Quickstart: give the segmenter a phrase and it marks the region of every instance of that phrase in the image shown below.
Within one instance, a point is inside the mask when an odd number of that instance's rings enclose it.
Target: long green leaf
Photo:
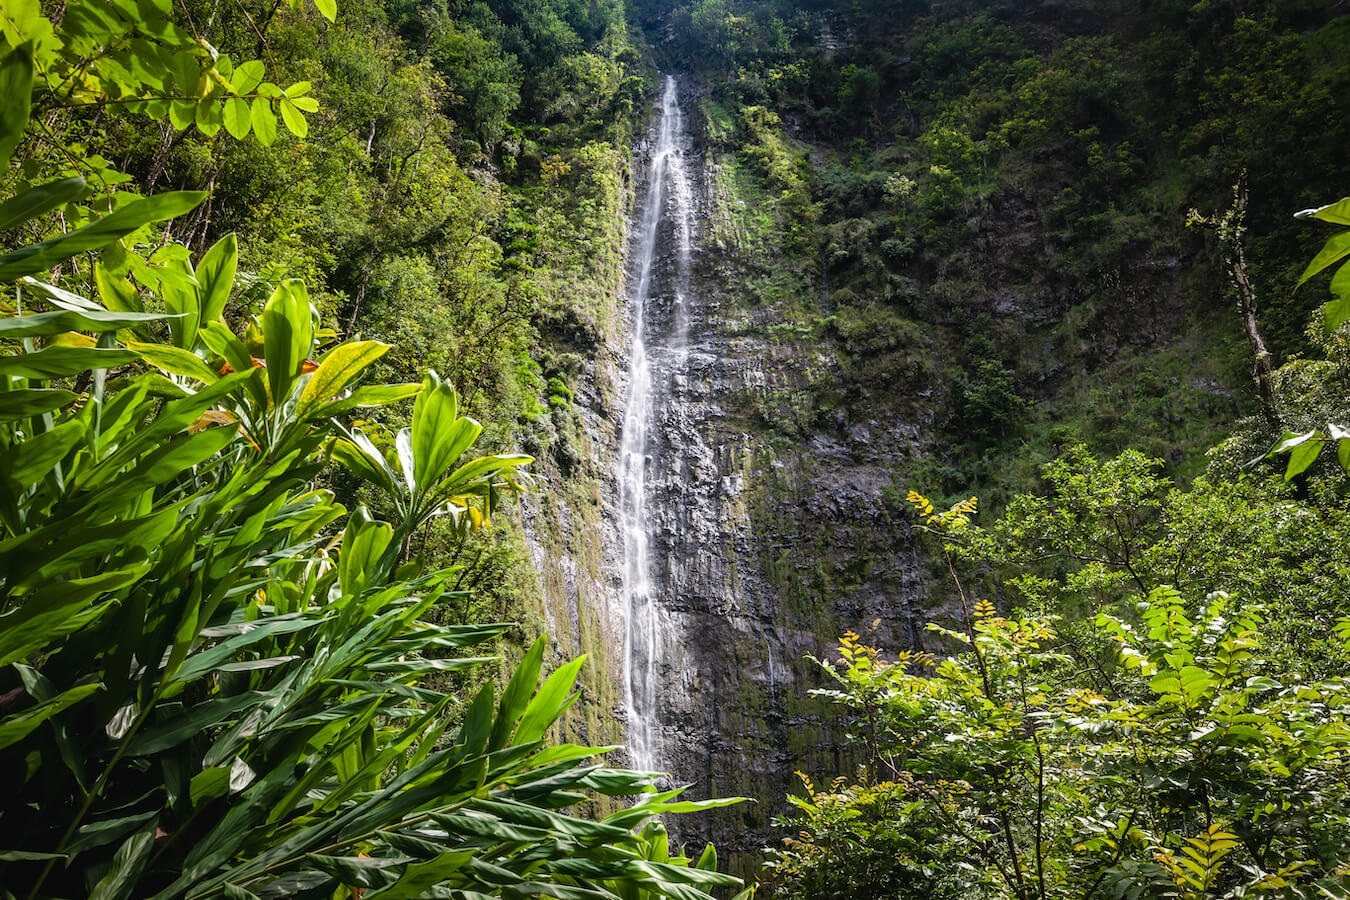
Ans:
[[[28,122],[34,73],[32,44],[26,43],[12,48],[6,46],[0,47],[0,103],[0,176],[7,171],[13,154],[22,138]]]
[[[209,649],[192,654],[175,673],[169,673],[168,682],[173,683],[187,683],[215,670],[237,653],[261,641],[278,635],[287,634],[316,627],[324,620],[316,617],[295,615],[278,617],[261,621],[254,628],[219,643]]]
[[[234,284],[238,260],[237,237],[232,233],[221,238],[205,253],[196,267],[195,274],[201,289],[201,321],[203,325],[210,322],[220,320]]]
[[[83,252],[98,249],[148,224],[176,217],[196,207],[206,195],[202,192],[177,191],[160,194],[133,202],[83,227],[48,240],[0,255],[0,284],[49,269],[57,263]]]
[[[1298,284],[1301,285],[1318,273],[1350,254],[1350,229],[1334,235],[1326,241],[1323,247],[1308,265],[1298,280]]]
[[[21,492],[48,473],[86,438],[86,427],[80,420],[69,420],[12,448],[0,460],[0,474]]]
[[[88,192],[86,180],[78,176],[34,187],[0,204],[0,231],[8,230],[22,223],[39,217],[65,204],[76,200]]]
[[[1324,316],[1324,324],[1328,331],[1333,331],[1350,319],[1350,263],[1341,266],[1332,277],[1329,288],[1334,298],[1327,305]]]
[[[370,385],[356,388],[347,396],[321,404],[309,412],[312,418],[330,417],[353,408],[382,406],[394,403],[414,396],[423,388],[419,382],[418,383]]]
[[[302,392],[296,406],[295,415],[303,420],[343,390],[358,375],[387,352],[389,345],[376,341],[344,342],[327,353],[320,361],[318,369],[311,375]]]
[[[474,442],[481,431],[481,426],[471,419],[458,417],[458,399],[453,386],[440,380],[435,372],[428,372],[424,387],[415,404],[411,429],[414,480],[419,489],[426,489],[450,467],[462,452]]]
[[[70,391],[61,389],[17,389],[0,393],[0,422],[30,417],[54,410],[67,405],[78,399],[78,395]]]
[[[1350,225],[1350,196],[1318,208],[1306,209],[1294,214],[1298,218],[1315,218],[1335,224]]]
[[[280,285],[269,298],[260,317],[271,397],[275,404],[281,405],[289,395],[291,386],[312,346],[313,328],[308,296],[301,282],[289,280]]]
[[[126,752],[130,757],[160,753],[220,725],[233,718],[242,711],[266,702],[271,698],[267,693],[250,691],[227,697],[202,702],[183,712],[176,713],[169,721],[154,724],[139,733],[128,746]]]
[[[45,721],[102,689],[102,684],[88,684],[72,688],[28,710],[0,719],[0,750],[21,740]]]
[[[576,695],[569,697],[575,684],[579,671],[586,659],[582,656],[559,668],[548,677],[526,709],[513,739],[518,743],[530,743],[542,738],[547,730],[575,701]]]
[[[158,368],[170,373],[193,378],[207,384],[212,384],[219,380],[219,376],[199,357],[186,349],[165,344],[155,344],[129,341],[127,347],[137,353],[146,361]]]
[[[90,900],[127,900],[136,889],[138,880],[149,860],[158,828],[158,820],[154,819],[126,840],[115,855],[110,869],[94,888],[90,895]]]
[[[11,356],[0,356],[0,375],[18,376],[39,379],[48,379],[65,377],[91,370],[111,368],[131,363],[139,358],[137,354],[129,350],[62,346],[58,345],[44,348],[34,352]]]
[[[503,693],[487,749],[493,751],[500,749],[506,745],[515,729],[517,722],[527,707],[537,682],[545,647],[545,638],[541,635],[525,654]]]
[[[18,338],[56,335],[70,332],[85,331],[98,333],[112,331],[122,328],[135,327],[167,318],[160,314],[117,312],[90,310],[79,311],[66,309],[54,311],[0,319],[0,338]]]

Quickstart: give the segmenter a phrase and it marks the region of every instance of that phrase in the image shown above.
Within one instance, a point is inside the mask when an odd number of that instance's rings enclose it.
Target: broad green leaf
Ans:
[[[432,816],[434,820],[445,827],[452,834],[471,838],[478,837],[525,844],[545,841],[552,835],[546,830],[502,821],[498,819],[480,816],[444,814]]]
[[[27,42],[16,47],[0,46],[0,99],[0,176],[7,172],[13,153],[22,139],[28,120],[34,75],[33,46]]]
[[[73,177],[32,188],[0,204],[0,231],[4,231],[45,214],[63,205],[79,199],[89,191],[84,177]]]
[[[531,804],[503,798],[477,799],[473,800],[473,808],[487,811],[504,820],[545,828],[570,837],[586,841],[623,841],[629,834],[628,829],[587,819],[576,818]]]
[[[163,298],[165,307],[176,316],[169,323],[173,345],[190,350],[195,345],[201,324],[201,291],[185,258],[169,260],[156,271],[160,277],[159,292]],[[182,248],[186,257],[186,248]]]
[[[153,809],[146,812],[93,822],[80,827],[78,835],[67,847],[68,852],[73,855],[93,847],[102,846],[125,837],[141,825],[159,814],[159,810]]]
[[[1318,435],[1315,428],[1306,432],[1298,434],[1286,431],[1279,442],[1267,453],[1267,457],[1272,457],[1281,453],[1289,451],[1308,442],[1317,440]]]
[[[138,880],[150,858],[158,828],[158,820],[154,819],[124,842],[115,855],[111,867],[90,893],[90,900],[127,900],[136,889]]]
[[[513,740],[518,744],[534,742],[542,738],[549,727],[575,702],[577,695],[570,694],[586,656],[582,656],[557,669],[545,681],[524,712]]]
[[[133,202],[74,231],[0,255],[0,282],[7,282],[51,268],[55,264],[85,251],[98,249],[148,224],[176,217],[196,207],[206,195],[202,192],[176,191],[159,194]]]
[[[255,363],[242,341],[223,322],[217,321],[211,323],[202,329],[201,336],[203,341],[212,352],[223,358],[234,372],[245,372],[255,367]]]
[[[202,257],[195,270],[195,275],[201,290],[201,321],[203,325],[210,322],[220,320],[234,284],[237,269],[238,255],[237,238],[232,232],[217,241]]]
[[[545,647],[545,638],[541,635],[524,655],[502,696],[488,746],[489,751],[499,750],[507,745],[520,717],[528,706],[538,679]]]
[[[368,900],[418,900],[430,896],[430,890],[453,876],[472,861],[475,852],[468,850],[449,851],[433,859],[409,863],[405,866],[397,882],[389,887],[367,894]]]
[[[190,784],[190,801],[193,808],[198,808],[213,800],[223,796],[228,792],[230,783],[230,768],[226,766],[218,766],[204,769],[192,777]]]
[[[185,130],[195,124],[197,109],[197,103],[192,100],[180,100],[176,99],[170,101],[168,107],[168,118],[172,126],[179,131]]]
[[[72,419],[34,436],[12,448],[0,458],[0,473],[21,492],[46,475],[86,438],[86,426],[79,419]]]
[[[314,0],[314,4],[317,10],[326,18],[331,22],[335,22],[337,11],[337,0]]]
[[[224,102],[223,117],[224,126],[231,136],[238,140],[242,140],[247,137],[252,127],[251,116],[248,102],[238,97],[230,97]]]
[[[0,422],[10,421],[37,415],[63,407],[77,400],[79,396],[70,391],[59,389],[18,389],[0,393]]]
[[[242,95],[251,94],[261,82],[265,74],[265,64],[260,60],[251,60],[242,63],[234,69],[231,79],[232,86],[236,93]]]
[[[281,116],[286,126],[297,138],[304,139],[308,134],[308,123],[304,116],[290,99],[282,98],[279,104]]]
[[[18,609],[4,617],[0,637],[0,666],[24,659],[33,652],[56,643],[59,639],[92,623],[107,611],[112,601],[91,604],[92,599],[129,585],[144,572],[143,568],[131,568],[47,585],[24,598]]]
[[[134,284],[126,278],[111,274],[102,263],[96,263],[94,267],[95,281],[100,299],[109,310],[121,312],[139,312],[144,309]]]
[[[156,367],[172,374],[193,378],[207,384],[215,383],[220,378],[200,357],[184,349],[164,344],[152,344],[132,341],[127,343],[127,348],[139,354],[143,359]]]
[[[63,309],[54,311],[9,318],[0,318],[0,338],[15,338],[59,335],[67,332],[84,331],[99,333],[137,326],[167,318],[159,314],[86,310],[80,311]]]
[[[27,292],[35,293],[41,296],[60,309],[66,309],[79,312],[93,311],[100,312],[104,311],[98,304],[93,301],[72,292],[46,282],[40,281],[29,276],[24,276],[19,281]]]
[[[390,492],[397,491],[397,484],[393,474],[372,444],[367,448],[361,444],[369,445],[369,440],[356,428],[352,432],[357,442],[340,440],[333,443],[329,451],[333,460],[348,469],[359,477]]]
[[[128,746],[126,751],[129,756],[148,756],[162,752],[200,735],[234,718],[241,711],[265,703],[269,698],[265,692],[245,692],[240,694],[201,702],[187,710],[174,715],[166,721],[156,721],[139,733]]]
[[[120,472],[112,479],[109,489],[89,501],[91,506],[104,501],[115,506],[121,497],[141,491],[155,489],[171,482],[189,468],[204,463],[238,438],[237,427],[212,427],[204,431],[163,442],[151,452],[142,456],[130,470]],[[99,475],[106,477],[110,464],[100,463]]]
[[[475,420],[458,416],[458,399],[453,387],[449,383],[441,381],[435,372],[428,372],[424,387],[415,404],[411,429],[415,484],[422,490],[429,488],[477,438],[483,428]]]
[[[129,350],[79,347],[51,346],[35,352],[12,356],[0,356],[0,375],[16,375],[29,378],[42,379],[60,378],[95,369],[108,368],[129,364],[139,358],[137,354]]]
[[[340,553],[338,557],[339,583],[344,593],[351,595],[359,594],[371,586],[372,579],[378,570],[378,565],[393,539],[393,527],[387,524],[373,521],[364,505],[351,515],[343,535]]]
[[[67,690],[50,699],[20,713],[0,718],[0,750],[21,740],[45,721],[102,689],[102,684],[86,684]]]
[[[289,395],[291,387],[313,345],[313,318],[307,292],[302,282],[292,279],[284,282],[272,293],[260,317],[269,384],[274,403],[281,405]]]
[[[212,137],[219,131],[223,124],[222,105],[214,98],[208,97],[200,100],[197,104],[195,116],[196,126],[201,133],[208,137]]]
[[[295,615],[276,617],[258,622],[256,626],[248,631],[220,642],[209,649],[192,653],[177,672],[166,674],[166,681],[177,683],[186,683],[214,671],[237,653],[259,642],[272,637],[313,628],[320,624],[321,618]]]
[[[423,386],[417,382],[416,383],[392,384],[369,385],[356,388],[348,395],[339,399],[323,403],[311,411],[311,417],[329,417],[354,408],[381,406],[390,404],[415,396]]]
[[[1324,324],[1328,331],[1333,331],[1350,319],[1350,263],[1341,266],[1332,277],[1330,284],[1330,290],[1334,298],[1327,304],[1324,315]]]
[[[255,97],[251,103],[250,118],[252,129],[259,142],[264,146],[269,146],[275,141],[277,134],[277,122],[276,115],[271,108],[270,101],[263,97]]]
[[[1315,218],[1335,224],[1350,225],[1350,196],[1321,207],[1302,210],[1294,215],[1298,218]]]
[[[1318,273],[1350,254],[1350,229],[1334,235],[1326,241],[1323,247],[1308,265],[1298,280],[1298,284],[1301,285]]]
[[[341,392],[358,375],[388,351],[389,345],[376,341],[349,341],[337,346],[323,356],[302,392],[296,406],[295,414],[297,418],[303,419]]]
[[[176,81],[179,93],[183,96],[195,96],[199,79],[201,74],[201,68],[197,58],[192,52],[185,50],[180,50],[172,55],[172,71]]]
[[[1301,443],[1291,449],[1284,477],[1287,482],[1303,472],[1316,461],[1325,445],[1325,441],[1319,438]]]

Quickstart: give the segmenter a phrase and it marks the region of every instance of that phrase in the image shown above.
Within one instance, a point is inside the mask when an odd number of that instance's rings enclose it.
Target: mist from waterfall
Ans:
[[[648,483],[648,442],[653,423],[654,396],[653,369],[668,378],[680,366],[688,320],[684,306],[692,243],[692,192],[683,157],[683,124],[675,78],[666,75],[659,120],[636,243],[636,265],[630,301],[633,316],[628,395],[623,422],[619,478],[624,557],[622,591],[627,641],[624,670],[624,696],[630,764],[637,769],[660,769],[662,753],[658,705],[658,671],[661,655],[663,613],[652,580],[649,556]],[[648,348],[648,305],[652,301],[653,271],[665,222],[672,222],[677,263],[671,330]],[[668,365],[654,365],[654,358],[664,357]]]

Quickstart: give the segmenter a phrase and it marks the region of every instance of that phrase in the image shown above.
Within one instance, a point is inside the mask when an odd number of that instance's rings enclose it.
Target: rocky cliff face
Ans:
[[[652,360],[653,401],[648,444],[647,506],[652,581],[663,618],[656,669],[660,762],[676,783],[692,783],[691,797],[746,795],[758,802],[672,823],[676,838],[692,842],[712,838],[722,851],[745,859],[771,840],[766,828],[793,780],[793,770],[838,772],[848,769],[837,721],[808,691],[822,682],[810,655],[826,658],[836,636],[852,628],[891,648],[916,642],[925,589],[907,526],[899,516],[893,463],[912,443],[916,428],[901,421],[868,421],[853,427],[846,440],[820,432],[789,441],[757,420],[761,411],[798,387],[805,367],[835,367],[828,351],[808,360],[773,338],[774,311],[748,312],[744,287],[749,280],[741,255],[715,238],[714,218],[721,213],[709,157],[692,145],[696,233],[687,287],[681,288],[673,222],[663,222],[646,310],[646,341]]]

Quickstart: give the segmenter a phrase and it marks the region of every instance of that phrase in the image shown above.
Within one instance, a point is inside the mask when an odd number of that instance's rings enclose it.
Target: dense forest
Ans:
[[[0,803],[0,896],[16,898],[896,898],[1350,898],[1350,197],[1350,19],[1333,0],[632,0],[0,0],[0,760],[12,786]],[[657,625],[641,671],[655,699],[634,700],[634,588],[622,565],[637,528],[653,560],[639,575]],[[619,476],[636,427],[645,479],[635,508]],[[652,760],[623,749],[637,716],[650,721]]]

